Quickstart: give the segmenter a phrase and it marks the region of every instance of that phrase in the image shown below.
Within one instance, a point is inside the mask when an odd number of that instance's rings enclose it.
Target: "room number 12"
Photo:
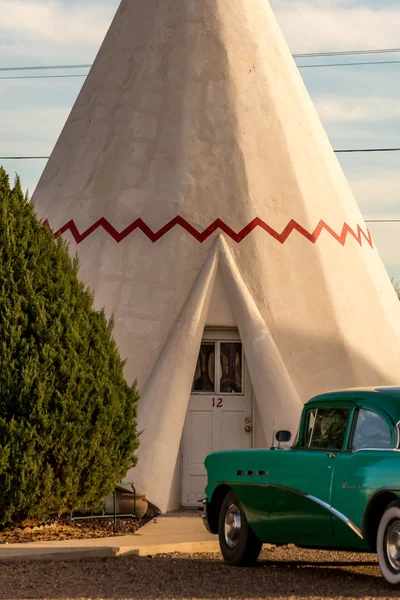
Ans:
[[[214,397],[212,400],[212,407],[216,407],[219,408],[223,407],[223,400],[222,398],[218,398],[217,401]]]

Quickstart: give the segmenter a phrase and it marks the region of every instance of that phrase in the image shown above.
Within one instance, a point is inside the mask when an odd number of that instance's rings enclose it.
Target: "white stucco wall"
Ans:
[[[128,381],[137,378],[142,391],[138,428],[144,428],[138,469],[133,476],[163,510],[177,505],[173,476],[201,331],[205,325],[238,325],[245,348],[262,421],[277,413],[281,425],[289,425],[307,397],[330,388],[396,383],[400,352],[400,306],[376,250],[364,240],[361,246],[352,235],[339,239],[346,225],[358,234],[358,225],[366,232],[362,217],[284,40],[266,0],[124,0],[33,196],[39,216],[47,219],[56,232],[72,219],[80,234],[92,228],[78,245],[69,228],[64,234],[81,260],[81,277],[96,291],[96,302],[116,318],[115,336],[124,359]],[[176,217],[184,219],[185,228],[178,224],[155,240],[150,231],[158,232]],[[231,312],[225,311],[213,300],[214,286],[218,297],[228,294]],[[235,237],[256,218],[263,220],[243,240]],[[217,218],[221,220],[207,239],[197,239]],[[118,236],[138,218],[142,229]],[[326,226],[317,239],[309,240],[322,219]],[[282,233],[288,226],[296,229],[286,237]],[[91,228],[100,218],[105,227]]]
[[[231,302],[225,288],[220,270],[217,273],[213,291],[206,319],[206,326],[211,327],[215,326],[221,328],[227,327],[230,328],[237,328],[237,323],[233,314],[231,306]]]

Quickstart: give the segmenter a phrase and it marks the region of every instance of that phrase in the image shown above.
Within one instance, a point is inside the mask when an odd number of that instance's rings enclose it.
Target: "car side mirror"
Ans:
[[[291,432],[285,430],[281,430],[276,433],[276,441],[279,443],[286,443],[290,441],[291,439]]]

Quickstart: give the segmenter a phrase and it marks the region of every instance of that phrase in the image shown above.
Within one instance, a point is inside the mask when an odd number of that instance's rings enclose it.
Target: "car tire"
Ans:
[[[400,586],[400,505],[397,501],[388,506],[383,515],[380,522],[377,535],[377,552],[380,569],[385,580],[392,586]]]
[[[240,502],[233,490],[229,491],[224,500],[220,512],[218,529],[220,549],[226,563],[232,566],[250,566],[256,563],[262,547],[262,541],[255,535],[248,522]]]

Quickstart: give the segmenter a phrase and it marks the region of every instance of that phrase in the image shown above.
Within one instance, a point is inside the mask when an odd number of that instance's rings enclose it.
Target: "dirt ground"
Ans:
[[[20,526],[0,529],[0,544],[21,543],[77,539],[88,539],[129,535],[133,534],[151,519],[150,516],[140,520],[129,518],[119,518],[115,525],[113,518],[88,520],[78,520],[70,522],[69,516],[64,516],[57,518],[55,517],[43,523],[31,520],[27,520]]]
[[[220,555],[181,555],[101,560],[95,561],[28,563],[0,563],[0,600],[38,599],[45,600],[123,600],[184,600],[188,599],[251,600],[288,598],[292,599],[369,598],[387,598],[400,597],[400,592],[389,588],[381,577],[375,555],[366,555],[302,550],[292,547],[263,551],[257,567],[244,569],[229,567],[223,564]]]

